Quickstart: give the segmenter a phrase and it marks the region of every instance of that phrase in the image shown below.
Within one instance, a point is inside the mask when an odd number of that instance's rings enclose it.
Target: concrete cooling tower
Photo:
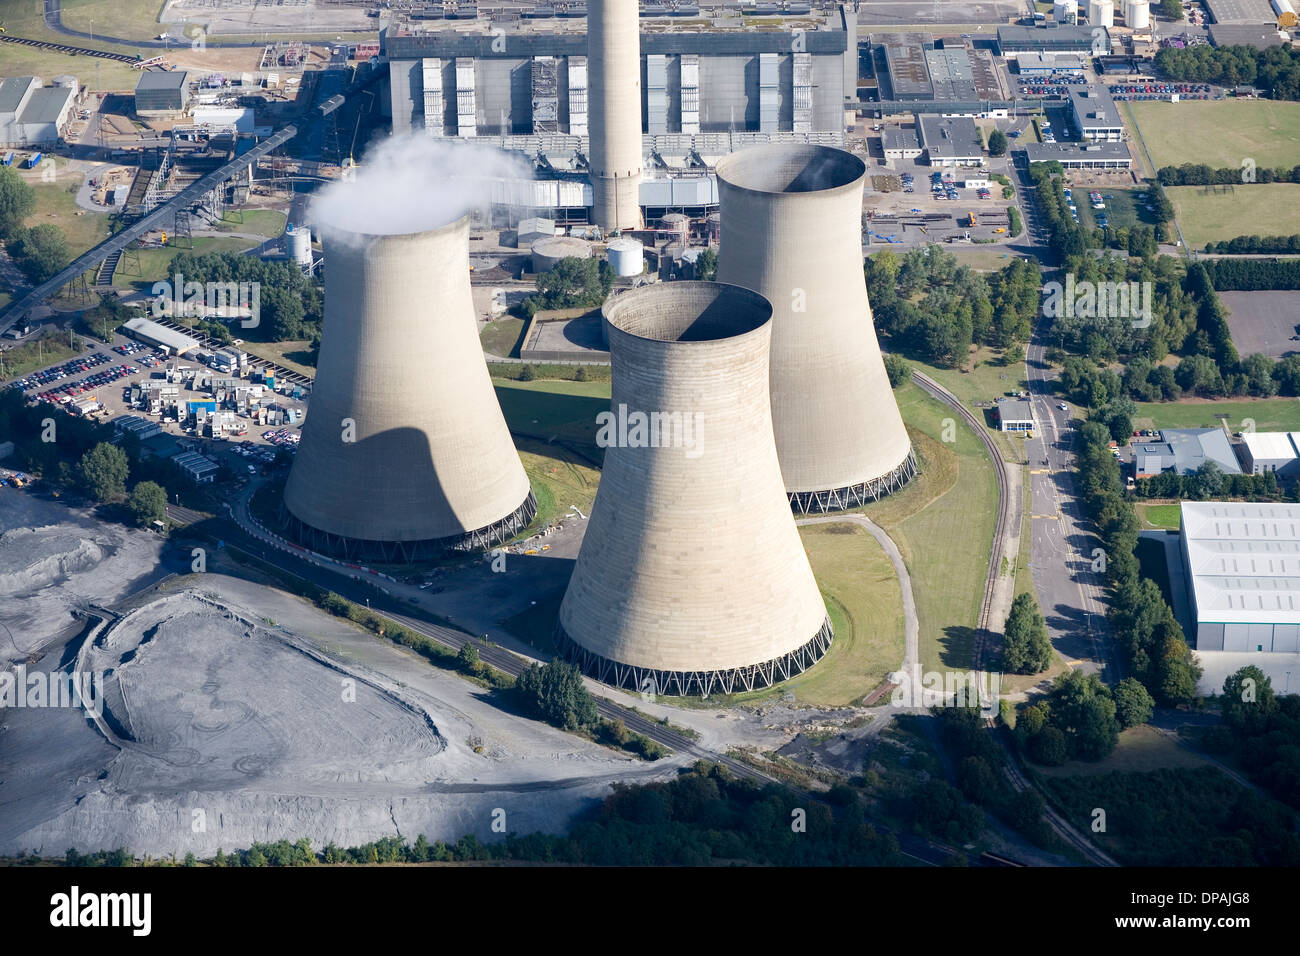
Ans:
[[[680,281],[627,292],[608,302],[605,310],[612,368],[611,414],[597,440],[606,447],[602,476],[576,566],[561,606],[556,636],[562,653],[593,678],[616,686],[673,695],[703,695],[753,689],[793,677],[815,663],[828,648],[834,634],[784,493],[771,427],[768,369],[772,308],[759,294],[711,282]]]
[[[593,194],[592,220],[607,231],[641,228],[639,190],[643,165],[638,3],[634,0],[597,0],[588,5],[588,53],[590,150],[589,163]]]
[[[468,221],[468,215],[431,231],[371,236],[324,227],[320,230],[326,260],[325,317],[317,375],[299,449],[283,497],[293,533],[304,545],[329,554],[388,561],[433,558],[452,548],[487,547],[522,530],[535,514],[536,504],[495,395],[477,335],[469,282]]]
[[[717,166],[721,218],[717,280],[757,291],[773,304],[771,359],[772,416],[780,465],[792,507],[800,513],[840,510],[857,506],[902,487],[916,473],[915,458],[881,358],[866,291],[863,268],[861,216],[866,164],[846,151],[820,146],[778,145],[750,148],[722,159]]]

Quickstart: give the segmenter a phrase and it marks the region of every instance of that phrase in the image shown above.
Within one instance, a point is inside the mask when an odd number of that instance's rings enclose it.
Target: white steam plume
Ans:
[[[353,179],[330,184],[311,203],[308,218],[316,227],[372,235],[395,235],[428,231],[452,222],[471,210],[488,206],[494,184],[504,179],[533,179],[532,163],[522,157],[488,146],[453,140],[441,140],[416,133],[395,136],[368,150]]]

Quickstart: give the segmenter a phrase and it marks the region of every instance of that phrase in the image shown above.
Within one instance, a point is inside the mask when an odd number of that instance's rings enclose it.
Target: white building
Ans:
[[[1273,471],[1281,478],[1289,478],[1300,474],[1300,432],[1258,432],[1242,434],[1243,441],[1239,453],[1244,473],[1258,475]]]
[[[77,93],[75,88],[64,86],[43,86],[39,78],[31,76],[5,78],[0,83],[0,146],[32,146],[54,144],[59,138],[68,121]]]
[[[1182,502],[1181,507],[1181,550],[1190,608],[1192,631],[1187,637],[1199,655],[1203,652],[1300,653],[1300,505],[1275,503]]]
[[[1115,142],[1123,140],[1123,124],[1116,105],[1107,88],[1102,85],[1090,85],[1082,87],[1072,87],[1069,92],[1072,120],[1074,126],[1084,140]]]

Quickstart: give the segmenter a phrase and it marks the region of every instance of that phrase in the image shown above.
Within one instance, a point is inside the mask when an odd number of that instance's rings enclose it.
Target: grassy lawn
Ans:
[[[1289,235],[1300,233],[1300,185],[1288,183],[1239,185],[1230,192],[1204,192],[1204,187],[1196,186],[1169,187],[1167,191],[1186,240],[1195,250],[1202,250],[1207,242],[1229,239],[1242,235]]]
[[[1293,398],[1272,398],[1264,399],[1224,401],[1206,400],[1190,400],[1166,403],[1138,403],[1138,412],[1134,419],[1134,428],[1172,428],[1217,427],[1221,424],[1218,415],[1226,415],[1229,425],[1234,432],[1240,430],[1245,419],[1254,419],[1256,431],[1281,431],[1300,430],[1300,402]]]
[[[133,90],[140,74],[128,64],[25,47],[14,44],[4,44],[0,70],[5,76],[36,75],[48,80],[52,75],[72,74],[93,87],[98,82],[100,89]],[[45,24],[43,16],[43,0],[0,0],[0,20],[10,35],[67,44],[71,38],[52,32]],[[77,38],[71,45],[129,53],[139,52],[135,47]]]
[[[1019,258],[1018,254],[1002,252],[997,246],[979,245],[952,245],[949,250],[957,257],[959,263],[980,272],[991,272],[998,271],[1006,267],[1012,259]]]
[[[1001,365],[1000,352],[981,346],[973,350],[967,366],[970,371],[942,368],[908,358],[909,363],[948,389],[979,418],[984,417],[986,427],[1007,460],[1024,463],[1026,459],[1023,441],[1001,432],[994,423],[991,409],[976,408],[976,402],[990,402],[1009,393],[1017,393],[1026,387],[1025,370],[1022,361],[1008,366]]]
[[[595,454],[596,414],[609,409],[610,383],[536,380],[530,382],[512,381],[496,378],[494,383],[503,413],[512,433],[547,441],[559,439],[581,446],[590,454]]]
[[[1134,506],[1144,529],[1156,529],[1177,530],[1180,526],[1180,506],[1176,504],[1150,504],[1138,503]]]
[[[259,209],[242,210],[242,223],[239,219],[240,212],[227,212],[227,218],[215,227],[220,231],[246,233],[262,235],[268,238],[277,238],[283,233],[287,220],[286,214],[277,210]]]
[[[182,251],[197,254],[224,252],[242,252],[260,244],[254,240],[232,237],[199,237],[192,240],[193,249],[171,246],[138,250],[141,275],[127,274],[128,269],[132,269],[125,254],[112,278],[114,287],[148,292],[155,282],[169,277],[171,259]]]
[[[969,429],[958,423],[955,443],[943,443],[944,420],[952,417],[951,411],[909,382],[895,392],[924,469],[904,490],[863,508],[864,513],[887,531],[900,549],[912,579],[920,628],[920,656],[923,670],[969,668],[996,515],[997,479],[981,443]],[[943,544],[958,539],[964,544],[958,549]]]
[[[1110,229],[1131,228],[1137,224],[1155,225],[1153,214],[1143,206],[1146,190],[1105,188],[1101,189],[1106,206],[1105,210],[1094,210],[1087,198],[1087,190],[1081,187],[1084,191],[1076,197],[1081,220],[1085,226],[1096,227],[1096,216],[1102,212],[1106,213]]]
[[[1300,103],[1279,101],[1226,99],[1221,101],[1197,101],[1182,103],[1143,101],[1127,104],[1139,122],[1143,137],[1157,167],[1187,163],[1204,163],[1216,168],[1241,166],[1242,160],[1249,157],[1259,166],[1291,168],[1300,152]]]
[[[516,437],[515,441],[538,502],[538,515],[534,524],[541,526],[565,514],[573,504],[585,514],[589,514],[601,473],[587,460],[561,446],[530,439]]]
[[[62,20],[64,25],[71,29],[93,33],[107,33],[127,39],[150,40],[162,31],[158,18],[164,5],[163,0],[61,0]],[[177,28],[169,27],[168,32],[177,33]]]
[[[523,319],[510,317],[488,323],[479,335],[485,352],[501,357],[517,357],[519,340],[523,332],[525,323]]]
[[[97,214],[84,210],[75,203],[75,195],[80,183],[79,178],[76,183],[69,181],[50,184],[30,182],[36,197],[36,205],[32,215],[28,217],[25,224],[30,227],[45,224],[55,225],[64,236],[73,259],[102,242],[109,234],[108,217],[104,214]]]
[[[272,361],[305,375],[315,376],[315,366],[310,364],[310,342],[306,340],[274,342],[251,342],[246,340],[240,348],[250,355]],[[238,328],[235,332],[238,338]]]
[[[1093,776],[1114,772],[1138,772],[1166,768],[1190,768],[1212,766],[1211,762],[1189,749],[1181,747],[1177,741],[1147,725],[1141,725],[1122,732],[1115,750],[1106,758],[1097,762],[1071,761],[1059,767],[1033,766],[1036,772],[1049,777]]]
[[[0,360],[3,364],[3,373],[0,377],[1,383],[60,362],[81,353],[68,347],[67,336],[52,335],[33,340],[0,353]]]
[[[817,706],[843,706],[855,702],[877,687],[886,674],[900,666],[904,652],[904,630],[901,590],[894,568],[881,547],[865,529],[852,523],[805,526],[799,529],[812,567],[835,626],[835,639],[825,657],[815,667],[782,685],[804,703]]]

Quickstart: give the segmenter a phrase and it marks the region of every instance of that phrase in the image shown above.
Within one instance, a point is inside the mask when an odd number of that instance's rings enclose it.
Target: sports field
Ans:
[[[1274,236],[1300,234],[1300,184],[1274,183],[1233,186],[1229,192],[1206,191],[1206,187],[1196,186],[1171,187],[1166,190],[1186,240],[1194,250],[1203,251],[1206,242],[1229,239],[1244,235]],[[1295,157],[1300,158],[1300,149]]]
[[[1128,103],[1140,126],[1142,135],[1157,167],[1187,163],[1203,163],[1213,167],[1240,167],[1245,158],[1253,159],[1257,166],[1291,168],[1300,156],[1300,103],[1268,100],[1227,99],[1219,101],[1166,102],[1144,101]]]

